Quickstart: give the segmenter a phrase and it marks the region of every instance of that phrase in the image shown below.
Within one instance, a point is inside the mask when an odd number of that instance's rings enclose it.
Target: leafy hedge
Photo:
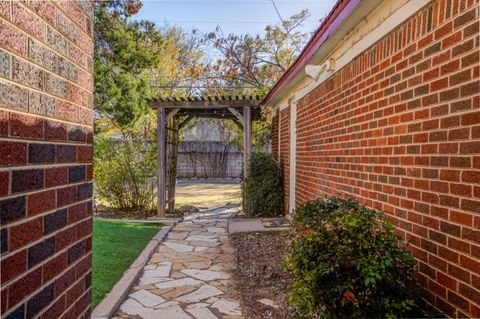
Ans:
[[[297,318],[389,318],[415,316],[424,316],[418,306],[420,289],[413,279],[415,271],[415,259],[404,249],[405,243],[402,238],[394,233],[392,223],[382,218],[379,213],[360,205],[354,200],[348,200],[335,197],[319,199],[296,208],[293,220],[295,236],[292,242],[292,250],[283,264],[295,277],[289,289],[289,301],[295,306]]]
[[[283,214],[283,176],[281,167],[279,163],[273,155],[266,153],[254,153],[250,159],[249,168],[249,174],[245,182],[243,192],[246,192],[248,200],[244,204],[244,208],[247,214],[252,217],[268,217],[279,216]],[[249,203],[249,207],[245,206]]]

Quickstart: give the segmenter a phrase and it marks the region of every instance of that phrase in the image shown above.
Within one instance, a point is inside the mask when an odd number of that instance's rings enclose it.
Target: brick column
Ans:
[[[93,48],[92,31],[93,5],[91,1],[80,0],[63,2],[37,1],[0,1],[0,204],[1,236],[1,318],[89,318],[91,299],[92,194],[93,88],[92,66]]]

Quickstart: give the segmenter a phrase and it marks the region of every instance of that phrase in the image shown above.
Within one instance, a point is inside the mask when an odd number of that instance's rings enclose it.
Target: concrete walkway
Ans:
[[[144,268],[142,275],[129,295],[122,304],[115,318],[156,319],[191,319],[242,318],[239,304],[234,298],[230,284],[230,276],[235,267],[233,250],[229,244],[227,230],[227,218],[234,212],[236,208],[220,208],[199,213],[188,217],[182,222],[175,226]]]

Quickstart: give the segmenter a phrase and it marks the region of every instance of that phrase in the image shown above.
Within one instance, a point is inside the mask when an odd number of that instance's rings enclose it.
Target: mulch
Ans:
[[[288,251],[288,238],[287,233],[243,233],[230,236],[235,251],[237,262],[237,268],[233,276],[235,289],[241,304],[243,314],[245,318],[257,319],[281,319],[291,317],[291,311],[288,306],[287,288],[290,282],[290,276],[282,270],[281,266],[282,262]],[[265,298],[273,301],[279,308],[275,308],[263,304],[257,301]]]

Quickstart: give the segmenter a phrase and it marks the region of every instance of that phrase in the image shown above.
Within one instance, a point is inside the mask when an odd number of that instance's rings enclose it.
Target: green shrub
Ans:
[[[133,139],[116,141],[106,137],[95,138],[94,165],[95,195],[100,201],[105,203],[112,208],[127,215],[136,216],[141,216],[152,215],[155,213],[157,184],[156,175],[157,170],[155,152],[151,145],[147,145],[143,139]]]
[[[249,175],[246,181],[246,190],[247,202],[251,204],[247,208],[244,202],[244,207],[247,214],[252,217],[268,217],[279,216],[283,214],[283,187],[282,170],[280,165],[273,155],[265,153],[254,153],[250,159],[249,168]]]
[[[378,212],[366,208],[355,201],[334,197],[320,199],[301,206],[296,209],[293,220],[295,235],[292,241],[292,249],[284,263],[285,268],[293,274],[294,279],[289,288],[289,300],[295,307],[297,318],[392,318],[396,317],[421,316],[418,306],[419,286],[414,282],[415,259],[404,249],[405,243],[401,237],[395,234],[391,222],[382,218]]]

